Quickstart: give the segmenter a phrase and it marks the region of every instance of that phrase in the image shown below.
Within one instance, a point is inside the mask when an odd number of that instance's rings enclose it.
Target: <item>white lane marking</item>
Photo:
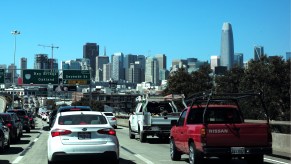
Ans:
[[[149,160],[138,154],[134,154],[136,157],[148,164],[155,164]]]
[[[33,142],[35,142],[39,139],[37,137],[36,140],[35,138]]]
[[[288,163],[280,161],[267,158],[264,158],[264,160],[272,162],[275,162],[281,164],[291,164],[289,163]]]
[[[12,163],[14,164],[15,163],[19,163],[19,162],[23,157],[24,156],[20,156],[16,158]]]

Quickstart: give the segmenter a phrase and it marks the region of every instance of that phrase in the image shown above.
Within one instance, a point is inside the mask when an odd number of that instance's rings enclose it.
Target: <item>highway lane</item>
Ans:
[[[117,130],[117,135],[119,139],[120,143],[120,164],[183,164],[188,163],[188,155],[183,155],[181,161],[171,161],[169,153],[169,146],[168,142],[161,142],[158,138],[154,138],[150,137],[146,143],[140,143],[138,136],[134,139],[129,139],[128,134],[128,128],[124,127],[119,127]],[[31,130],[31,133],[24,133],[24,135],[19,143],[11,145],[11,148],[4,153],[0,155],[0,164],[47,164],[47,143],[46,143],[48,135],[49,135],[46,122],[37,119],[37,127],[35,130]],[[273,157],[265,156],[265,164],[287,164],[291,162],[288,160],[275,158]],[[212,164],[223,163],[219,159],[206,159],[207,164]],[[234,159],[229,163],[234,164],[246,164],[246,161]],[[72,164],[76,162],[71,161],[66,163]],[[107,163],[105,160],[99,163]],[[94,163],[92,162],[88,161],[86,163]],[[84,163],[83,161],[78,163]]]

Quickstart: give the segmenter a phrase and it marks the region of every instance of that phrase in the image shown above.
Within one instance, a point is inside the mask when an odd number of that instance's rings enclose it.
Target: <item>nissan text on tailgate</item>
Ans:
[[[193,99],[191,104],[182,112],[178,121],[173,121],[170,136],[170,152],[172,160],[180,160],[182,154],[189,154],[189,163],[193,164],[199,163],[203,163],[204,158],[211,157],[218,157],[227,161],[234,157],[243,158],[247,160],[250,164],[257,163],[263,163],[263,154],[272,154],[272,138],[268,118],[267,111],[264,105],[260,94],[229,94],[213,95],[211,94],[207,96],[197,96]],[[255,116],[257,119],[252,118],[248,119],[244,119],[244,111],[247,117]],[[255,107],[260,100],[262,108]],[[266,121],[262,120],[262,116],[266,117]]]

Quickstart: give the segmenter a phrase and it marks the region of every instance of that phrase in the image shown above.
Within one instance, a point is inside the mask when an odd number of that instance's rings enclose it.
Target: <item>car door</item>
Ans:
[[[181,114],[178,120],[177,125],[173,128],[175,128],[173,133],[175,134],[173,136],[175,140],[175,144],[176,146],[179,150],[183,150],[184,149],[183,142],[182,143],[184,136],[184,124],[187,111],[188,110],[184,110]]]

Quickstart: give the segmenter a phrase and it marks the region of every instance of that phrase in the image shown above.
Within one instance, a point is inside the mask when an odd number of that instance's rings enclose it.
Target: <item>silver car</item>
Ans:
[[[102,112],[108,120],[110,124],[113,128],[117,129],[117,120],[113,113],[111,112]]]
[[[55,121],[50,131],[49,137],[47,142],[48,146],[48,164],[55,162],[53,161],[78,160],[89,160],[105,159],[109,163],[119,163],[119,142],[117,137],[116,132],[111,126],[103,114],[99,112],[93,111],[72,111],[70,112],[61,112],[57,114]]]

